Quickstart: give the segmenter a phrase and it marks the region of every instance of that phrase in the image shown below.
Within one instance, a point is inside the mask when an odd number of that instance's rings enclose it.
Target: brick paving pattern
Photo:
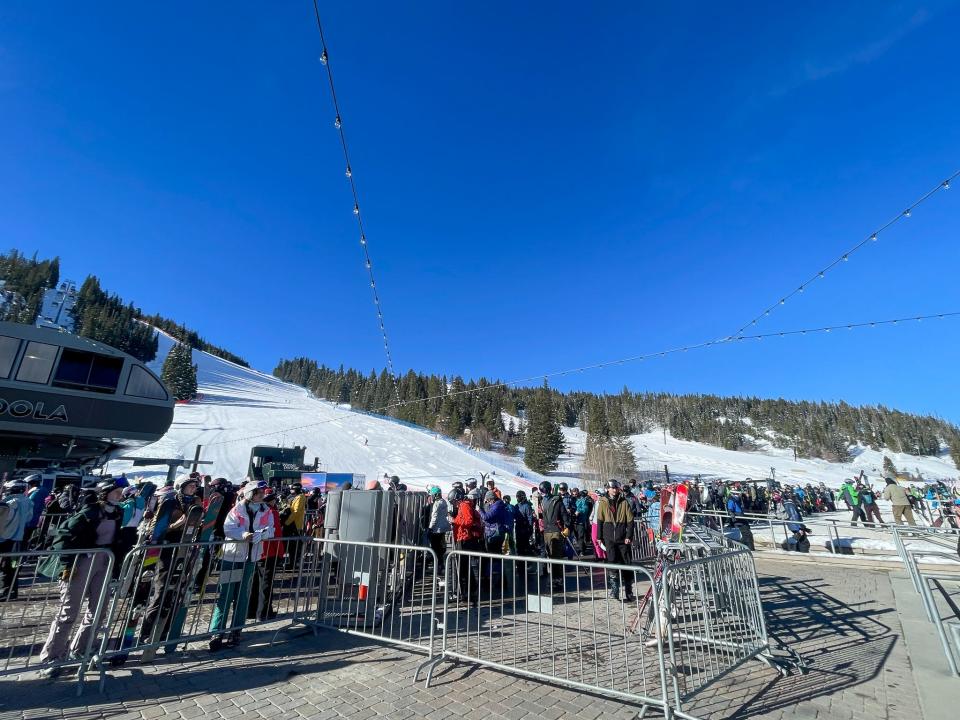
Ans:
[[[95,676],[79,699],[73,682],[40,680],[34,674],[0,679],[0,720],[36,718],[144,720],[159,718],[222,718],[226,720],[347,718],[361,720],[375,717],[480,720],[635,718],[638,707],[469,665],[441,664],[429,689],[411,679],[424,656],[340,633],[321,631],[317,637],[301,628],[282,632],[276,644],[269,645],[273,633],[262,630],[247,633],[242,647],[212,656],[201,648],[167,660],[162,654],[148,667],[133,662],[108,676],[105,694],[97,693]],[[808,675],[784,678],[756,661],[700,692],[688,711],[701,718],[881,720],[917,719],[919,706],[887,572],[795,564],[758,558],[758,571],[771,634],[803,653],[812,667]]]

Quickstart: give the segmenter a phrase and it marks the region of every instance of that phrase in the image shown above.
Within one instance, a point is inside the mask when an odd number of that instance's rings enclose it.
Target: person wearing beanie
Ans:
[[[916,524],[912,509],[906,491],[892,478],[889,477],[885,479],[886,486],[881,497],[891,502],[892,508],[893,524],[903,524],[904,517],[908,525],[915,526]]]

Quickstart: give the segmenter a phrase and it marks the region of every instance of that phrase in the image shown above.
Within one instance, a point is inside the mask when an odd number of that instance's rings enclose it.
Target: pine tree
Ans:
[[[163,364],[161,378],[173,395],[176,400],[190,400],[197,396],[197,366],[192,363],[192,350],[187,344],[177,343],[170,351]]]
[[[897,470],[893,462],[888,456],[884,455],[883,460],[883,471],[886,476],[891,477],[895,477],[897,474]]]
[[[558,417],[558,410],[555,406],[545,383],[542,388],[532,397],[527,407],[527,420],[525,454],[525,464],[532,470],[539,473],[545,473],[556,469],[559,456],[564,451],[564,441]]]

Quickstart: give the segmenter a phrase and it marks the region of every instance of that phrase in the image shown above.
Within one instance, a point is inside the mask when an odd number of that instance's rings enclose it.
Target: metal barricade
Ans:
[[[640,633],[638,627],[643,604],[659,605],[659,592],[650,573],[642,567],[591,562],[494,555],[458,549],[448,554],[445,570],[446,588],[442,618],[442,643],[439,657],[430,665],[426,680],[429,687],[435,665],[443,661],[465,661],[663,710],[667,717],[688,717],[668,704],[665,658],[655,638],[652,645]],[[612,597],[609,584],[615,575],[623,593],[630,584],[636,596],[625,602]]]
[[[651,562],[655,561],[657,555],[656,542],[652,529],[649,528],[645,520],[640,518],[635,518],[633,523],[631,548],[632,562],[637,564]]]
[[[38,525],[33,531],[30,537],[29,546],[28,550],[42,550],[48,547],[52,541],[54,535],[61,525],[67,518],[71,517],[71,513],[61,512],[51,513],[44,510],[39,519]]]
[[[677,563],[666,567],[663,577],[663,605],[658,608],[659,616],[654,622],[660,627],[660,636],[668,638],[669,662],[677,707],[708,685],[755,657],[767,652],[769,645],[753,558],[749,551],[741,550]]]
[[[95,648],[95,638],[110,589],[115,557],[109,548],[79,550],[29,551],[0,554],[0,573],[3,579],[0,613],[0,675],[16,675],[33,669],[58,674],[64,666],[77,666],[80,693],[87,664]]]
[[[314,583],[303,568],[313,567],[314,538],[276,538],[259,542],[223,540],[204,542],[136,546],[124,558],[118,585],[111,601],[96,659],[102,687],[108,667],[125,663],[133,653],[148,662],[161,647],[168,656],[185,644],[207,638],[215,638],[224,645],[237,642],[243,628],[270,623],[293,624],[303,586]]]
[[[331,539],[314,539],[310,560],[302,569],[307,582],[301,587],[294,621],[312,627],[336,630],[401,646],[433,656],[436,621],[436,598],[440,588],[437,575],[438,559],[433,549],[424,547]]]

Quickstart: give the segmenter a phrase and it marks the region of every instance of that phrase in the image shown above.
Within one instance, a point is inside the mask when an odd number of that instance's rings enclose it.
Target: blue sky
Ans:
[[[356,3],[320,5],[396,366],[471,376],[515,378],[727,335],[960,166],[956,49],[959,3],[742,3],[733,8],[711,3]],[[306,355],[327,363],[379,369],[384,360],[308,0],[279,3],[5,3],[0,9],[0,219],[4,246],[62,257],[66,277],[97,273],[107,288],[188,325],[268,371],[280,357]],[[643,389],[880,403],[960,420],[955,372],[960,356],[960,320],[723,347],[573,376],[556,385],[595,390]],[[960,182],[759,326],[771,330],[958,310]]]

